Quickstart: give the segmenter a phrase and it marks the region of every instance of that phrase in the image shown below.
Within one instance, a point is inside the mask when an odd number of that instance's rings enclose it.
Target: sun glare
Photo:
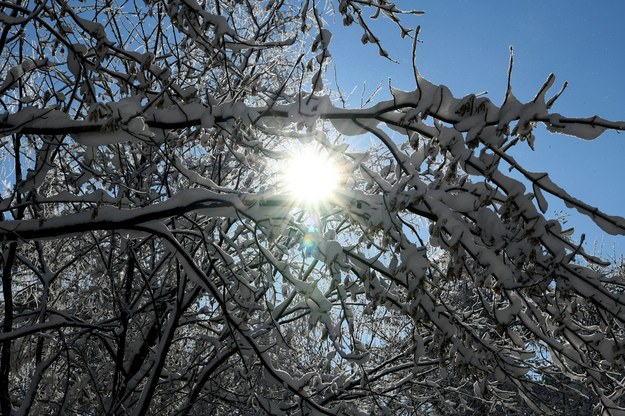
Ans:
[[[292,155],[288,161],[283,173],[286,190],[298,201],[308,204],[318,204],[326,201],[331,197],[338,187],[340,179],[340,172],[336,163],[326,154],[312,147],[305,147]]]

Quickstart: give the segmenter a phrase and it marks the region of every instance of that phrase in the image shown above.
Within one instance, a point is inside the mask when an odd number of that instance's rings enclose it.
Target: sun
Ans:
[[[286,190],[297,202],[309,205],[317,205],[328,201],[336,192],[341,180],[341,173],[337,162],[333,160],[329,154],[313,146],[306,146],[296,151],[292,152],[283,170],[283,177]]]

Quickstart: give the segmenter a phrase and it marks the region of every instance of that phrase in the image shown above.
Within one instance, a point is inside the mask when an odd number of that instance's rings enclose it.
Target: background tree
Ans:
[[[361,40],[389,57],[366,16],[387,18],[416,45],[418,31],[408,29],[404,18],[421,12],[403,11],[391,2],[344,0],[331,4],[303,1],[190,0],[80,3],[57,0],[1,2],[1,149],[5,186],[0,204],[2,251],[0,406],[3,414],[368,414],[577,413],[620,414],[623,410],[623,272],[586,253],[557,220],[546,218],[547,192],[591,218],[607,233],[625,234],[625,219],[608,215],[568,194],[545,175],[526,171],[508,152],[513,146],[532,141],[535,124],[544,123],[550,131],[593,140],[607,129],[624,130],[625,124],[598,118],[568,118],[550,111],[562,91],[549,95],[555,80],[551,75],[530,103],[517,101],[510,86],[500,107],[475,94],[456,99],[446,87],[427,82],[414,67],[415,90],[407,92],[391,89],[392,99],[357,109],[340,108],[323,83],[332,35],[323,20],[333,13],[364,31]],[[329,196],[314,199],[289,182],[289,158],[314,158],[317,152],[338,180]],[[359,137],[373,137],[378,144],[362,150]],[[509,176],[508,165],[525,177],[525,183]],[[325,172],[310,171],[309,189]]]

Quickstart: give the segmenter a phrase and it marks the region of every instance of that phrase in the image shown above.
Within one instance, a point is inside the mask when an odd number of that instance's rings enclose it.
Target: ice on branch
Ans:
[[[605,234],[625,235],[625,219],[605,212],[553,182],[546,167],[533,173],[513,157],[513,149],[562,133],[592,141],[606,132],[625,130],[625,123],[597,117],[571,117],[556,112],[555,76],[551,75],[528,103],[515,98],[510,77],[503,104],[492,103],[483,93],[456,97],[450,88],[430,82],[415,67],[405,69],[414,86],[403,92],[390,83],[388,100],[372,97],[363,108],[354,108],[333,80],[330,53],[361,42],[391,60],[382,30],[413,42],[415,60],[419,44],[416,12],[391,1],[240,1],[152,0],[144,2],[3,2],[0,83],[0,270],[0,414],[255,414],[316,415],[569,414],[622,414],[625,410],[625,301],[624,265],[603,260],[551,210],[558,202],[591,218]],[[335,19],[358,28],[356,34],[336,28]]]

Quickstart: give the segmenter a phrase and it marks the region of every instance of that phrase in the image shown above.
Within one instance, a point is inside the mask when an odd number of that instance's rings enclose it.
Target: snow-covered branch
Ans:
[[[542,122],[549,132],[593,141],[604,132],[625,130],[624,121],[564,116],[552,110],[562,92],[550,93],[556,78],[551,74],[531,102],[520,103],[509,86],[501,106],[474,94],[457,99],[446,86],[432,84],[411,67],[417,85],[410,91],[390,90],[390,97],[356,109],[337,104],[325,75],[338,34],[332,34],[331,13],[363,31],[355,41],[374,45],[383,59],[391,59],[378,35],[378,17],[410,38],[418,12],[388,1],[342,0],[325,4],[307,1],[150,1],[144,4],[111,1],[88,4],[57,0],[50,2],[0,2],[0,73],[0,145],[2,184],[0,196],[0,264],[2,272],[0,355],[0,411],[14,413],[327,414],[504,414],[520,408],[540,413],[565,413],[582,402],[582,411],[616,415],[625,408],[623,384],[625,307],[623,267],[594,256],[547,210],[554,198],[592,219],[605,233],[625,235],[625,218],[605,213],[554,183],[546,173],[533,173],[511,156],[512,147],[542,139],[533,130]],[[315,197],[319,182],[332,191]],[[329,162],[320,167],[307,163],[314,157]]]

